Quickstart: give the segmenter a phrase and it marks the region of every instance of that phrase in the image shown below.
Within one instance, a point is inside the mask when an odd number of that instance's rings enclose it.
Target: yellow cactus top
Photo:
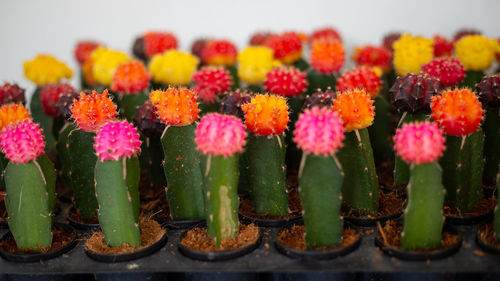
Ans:
[[[33,82],[38,86],[42,86],[53,83],[57,83],[64,78],[68,79],[72,77],[73,73],[71,69],[65,63],[58,60],[53,56],[44,54],[38,54],[33,60],[24,62],[24,73],[25,77]]]
[[[91,59],[93,63],[92,68],[92,75],[95,80],[100,84],[108,87],[111,83],[116,70],[120,64],[130,61],[131,59],[126,53],[119,51],[105,48],[101,46],[92,52],[90,59]]]
[[[171,49],[161,54],[154,55],[148,67],[148,68],[152,75],[155,82],[167,85],[187,85],[191,80],[193,75],[196,70],[199,63],[199,59],[190,53]]]
[[[279,61],[274,59],[273,54],[273,50],[269,48],[261,46],[251,46],[242,50],[238,55],[237,62],[238,60],[238,75],[240,79],[249,84],[253,85],[257,85],[261,84],[266,79],[267,73],[277,66],[282,65]]]
[[[422,65],[433,59],[433,45],[434,43],[432,39],[427,39],[420,36],[415,37],[409,34],[403,34],[393,45],[394,52],[393,57],[393,62],[397,75],[405,75],[408,73],[418,73],[421,69]]]
[[[481,71],[486,69],[490,67],[494,61],[496,52],[500,52],[500,48],[499,44],[495,39],[491,39],[486,37],[482,35],[469,35],[461,38],[455,45],[455,53],[458,58],[463,64],[466,70]]]

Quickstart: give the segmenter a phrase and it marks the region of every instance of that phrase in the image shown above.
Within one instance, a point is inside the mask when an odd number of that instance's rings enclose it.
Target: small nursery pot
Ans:
[[[458,233],[451,225],[445,224],[443,228],[443,233],[446,232],[453,234],[458,235],[458,239],[457,242],[447,248],[428,251],[408,251],[393,247],[387,244],[379,238],[378,228],[374,241],[376,246],[380,248],[384,254],[404,260],[419,261],[433,260],[440,259],[450,256],[455,253],[460,249],[462,242],[462,237]],[[402,220],[398,220],[398,226],[402,225]]]
[[[454,225],[458,226],[461,225],[468,225],[479,224],[486,221],[491,220],[493,217],[494,209],[492,209],[488,212],[484,213],[475,215],[461,216],[457,215],[457,216],[446,215],[445,218],[446,218],[445,222]],[[484,189],[483,188],[485,198],[491,198],[494,193],[494,189],[490,192],[488,192]],[[489,195],[491,196],[487,196],[487,193],[491,194]]]
[[[344,221],[349,222],[357,226],[364,227],[375,227],[377,224],[377,222],[384,223],[389,220],[395,220],[399,218],[403,214],[403,210],[396,212],[388,215],[376,217],[364,217],[348,216],[344,216]],[[394,192],[403,202],[406,198],[406,194],[401,193],[401,191],[383,187],[382,190],[385,193],[389,193]]]
[[[90,250],[86,247],[84,247],[85,253],[92,259],[96,260],[96,261],[112,263],[117,262],[121,262],[133,260],[141,258],[152,254],[159,250],[167,243],[168,239],[166,230],[164,234],[160,239],[154,243],[148,246],[131,253],[113,254],[104,254],[95,252]]]
[[[289,257],[302,259],[325,260],[332,259],[337,257],[344,256],[352,252],[357,249],[360,245],[362,240],[360,232],[358,227],[348,222],[344,222],[344,228],[349,228],[354,229],[358,237],[355,242],[343,247],[338,247],[333,249],[321,250],[300,250],[289,247],[281,243],[276,238],[275,245],[276,249],[283,254]],[[303,225],[303,221],[299,221],[295,223],[290,223],[284,227],[279,231],[277,235],[279,235],[283,230],[292,228],[295,225]]]
[[[287,224],[299,221],[303,218],[302,217],[301,215],[289,218],[277,219],[261,219],[249,217],[244,215],[243,215],[240,211],[239,216],[241,220],[242,221],[246,223],[253,223],[260,227],[273,227],[275,228],[282,227]]]
[[[163,226],[168,227],[168,228],[177,230],[180,229],[189,229],[193,227],[199,225],[197,226],[205,225],[205,219],[198,219],[196,220],[156,220]]]
[[[55,250],[44,253],[31,254],[19,253],[12,253],[7,251],[0,247],[0,254],[4,259],[15,262],[40,262],[41,260],[45,260],[52,259],[61,255],[69,251],[75,247],[78,242],[76,233],[74,229],[70,225],[58,223],[55,223],[55,227],[64,230],[65,234],[74,236],[70,242],[63,246]],[[3,241],[12,237],[12,233],[9,231],[0,238],[0,241]]]
[[[193,259],[204,261],[223,261],[240,257],[249,253],[258,248],[261,243],[262,239],[262,230],[259,229],[259,236],[257,240],[253,243],[242,248],[237,249],[233,250],[227,250],[206,252],[193,249],[187,247],[183,245],[179,242],[178,248],[181,253],[186,256]],[[187,235],[188,229],[181,234],[180,241]]]
[[[478,229],[476,233],[476,241],[480,248],[486,252],[497,255],[500,255],[500,247],[494,245],[485,240],[482,234],[483,234],[489,224],[490,223],[483,223]],[[491,228],[490,231],[494,231]]]
[[[75,229],[83,231],[90,231],[95,230],[99,228],[99,224],[97,223],[85,223],[79,222],[71,218],[71,214],[75,213],[77,211],[76,210],[73,206],[69,211],[69,213],[67,219],[68,221]]]

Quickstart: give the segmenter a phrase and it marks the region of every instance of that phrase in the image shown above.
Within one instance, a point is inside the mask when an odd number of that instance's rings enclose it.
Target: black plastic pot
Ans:
[[[240,220],[245,223],[253,223],[260,227],[276,227],[274,228],[282,227],[290,223],[297,222],[301,220],[303,216],[299,215],[295,217],[282,219],[262,219],[254,218],[246,216],[241,213],[239,213]]]
[[[478,224],[491,219],[493,218],[493,211],[490,212],[473,216],[446,216],[445,222],[454,225],[467,225]]]
[[[75,229],[83,231],[93,231],[99,228],[99,224],[86,223],[82,223],[74,220],[71,218],[70,214],[74,213],[76,210],[73,206],[69,211],[69,213],[67,219],[70,225],[72,225]]]
[[[480,231],[482,231],[486,226],[486,224],[482,224],[478,229],[476,233],[476,241],[480,248],[486,252],[491,253],[496,255],[500,255],[500,247],[498,247],[489,243],[481,238]]]
[[[200,219],[196,220],[156,220],[163,226],[168,227],[168,228],[177,230],[182,229],[189,229],[195,226],[204,226],[205,224],[205,219]]]
[[[404,260],[419,261],[423,261],[441,259],[450,256],[455,253],[460,249],[463,239],[453,227],[447,224],[445,224],[443,228],[443,232],[447,232],[453,234],[458,235],[458,241],[451,246],[443,249],[439,249],[435,250],[422,252],[412,251],[408,251],[396,248],[386,244],[379,238],[378,233],[378,229],[374,239],[375,245],[381,249],[384,254]],[[398,225],[401,225],[402,221],[398,221]]]
[[[355,230],[358,238],[355,242],[346,246],[327,250],[299,250],[285,246],[276,239],[275,242],[275,246],[278,251],[287,256],[293,258],[307,259],[320,260],[326,260],[335,258],[346,255],[352,252],[357,249],[360,245],[362,240],[359,228],[348,222],[344,222],[344,228],[351,228]],[[291,223],[286,226],[280,231],[276,234],[278,235],[285,229],[289,229],[295,225],[303,225],[303,221],[295,223]]]
[[[150,255],[159,250],[167,243],[168,239],[167,233],[165,230],[165,234],[156,242],[149,246],[140,249],[132,253],[114,254],[105,254],[94,252],[85,247],[84,248],[85,253],[91,258],[98,261],[111,263],[128,261],[138,259]]]
[[[76,233],[74,229],[69,225],[65,224],[55,223],[55,227],[63,229],[67,234],[73,236],[73,240],[69,243],[62,247],[58,249],[44,253],[35,254],[13,253],[8,252],[4,250],[0,246],[0,256],[7,260],[15,262],[39,262],[43,260],[53,259],[54,258],[60,256],[74,248],[78,242]],[[0,238],[0,241],[2,241],[11,237],[12,237],[12,233],[9,231]]]
[[[349,222],[357,226],[364,227],[375,227],[377,224],[377,222],[384,223],[389,220],[395,220],[399,218],[403,214],[403,210],[385,216],[373,217],[362,217],[348,216],[344,216],[344,221]],[[394,189],[383,187],[382,190],[386,193],[394,192],[398,197],[404,201],[406,198],[406,194],[401,193],[401,192]]]
[[[228,250],[209,252],[205,252],[196,250],[186,247],[179,242],[178,246],[179,251],[184,255],[190,258],[203,261],[223,261],[233,259],[244,255],[249,253],[258,248],[261,243],[262,239],[262,230],[259,229],[259,238],[253,243],[245,247],[233,250]],[[184,238],[188,231],[188,229],[181,234],[180,241]]]

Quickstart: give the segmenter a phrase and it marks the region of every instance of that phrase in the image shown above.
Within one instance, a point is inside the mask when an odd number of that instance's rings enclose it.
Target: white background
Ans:
[[[72,52],[77,41],[81,39],[94,39],[104,43],[110,47],[130,51],[133,40],[138,35],[149,30],[171,30],[178,36],[181,49],[189,49],[193,40],[201,36],[229,38],[235,42],[240,48],[246,45],[250,35],[257,30],[269,30],[278,32],[288,30],[297,30],[309,32],[315,28],[325,26],[334,26],[340,30],[349,53],[355,45],[370,43],[379,44],[383,35],[390,31],[405,31],[426,36],[431,36],[437,33],[450,37],[461,27],[473,27],[482,31],[486,36],[500,37],[500,0],[382,0],[331,1],[265,0],[242,1],[234,0],[212,1],[191,1],[187,0],[167,1],[152,0],[144,1],[125,0],[121,1],[89,0],[76,1],[64,0],[0,0],[0,82],[17,82],[30,93],[33,89],[33,85],[23,77],[22,62],[31,59],[40,52],[53,54],[70,65],[77,74],[77,65]],[[72,82],[76,86],[78,76],[74,75]]]

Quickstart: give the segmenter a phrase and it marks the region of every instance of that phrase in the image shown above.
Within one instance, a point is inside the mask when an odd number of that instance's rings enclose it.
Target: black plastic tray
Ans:
[[[458,253],[448,258],[428,262],[400,260],[386,256],[375,247],[373,239],[375,232],[363,237],[361,246],[349,255],[331,260],[319,261],[292,259],[278,252],[274,246],[275,237],[280,228],[264,228],[262,242],[257,249],[246,255],[232,260],[216,262],[207,262],[191,259],[181,254],[177,247],[182,230],[168,230],[168,243],[156,253],[140,259],[127,262],[110,263],[96,262],[85,255],[83,248],[83,241],[74,249],[60,257],[40,263],[27,264],[15,263],[0,259],[0,281],[16,279],[21,280],[41,280],[45,277],[49,280],[83,280],[138,280],[145,278],[149,280],[212,280],[312,280],[316,281],[336,279],[343,280],[465,280],[500,280],[500,257],[481,251],[475,240],[476,230],[479,225],[472,226],[456,227],[464,239],[463,244]],[[360,228],[365,232],[374,228]],[[0,235],[7,231],[0,229]],[[59,221],[65,221],[60,216]]]

